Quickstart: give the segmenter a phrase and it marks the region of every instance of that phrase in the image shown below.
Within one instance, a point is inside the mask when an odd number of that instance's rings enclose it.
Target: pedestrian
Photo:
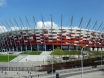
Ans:
[[[31,75],[31,72],[30,73]]]
[[[3,70],[1,70],[1,73],[3,73]]]
[[[80,70],[80,65],[79,67],[79,72]]]
[[[7,74],[6,71],[5,74]]]
[[[52,77],[55,78],[56,78],[56,76]]]
[[[28,72],[29,74],[29,71]]]

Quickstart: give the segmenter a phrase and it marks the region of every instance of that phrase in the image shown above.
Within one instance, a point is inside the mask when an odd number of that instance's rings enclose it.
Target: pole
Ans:
[[[52,51],[54,51],[54,47],[53,40],[52,30],[53,26],[52,15],[51,16],[51,31],[52,43]],[[52,54],[52,76],[53,74],[53,52]]]
[[[84,46],[81,50],[81,57],[82,55],[81,62],[81,68],[82,66],[81,71],[82,69],[81,74],[81,78],[83,78],[83,57],[82,53]]]
[[[37,50],[39,51],[37,40],[36,35],[36,29],[35,29],[37,26],[34,16],[33,17],[34,27],[34,31],[36,42]]]
[[[102,64],[102,59],[103,61],[102,56],[102,49],[101,52],[101,66]]]
[[[72,33],[72,27],[73,20],[73,16],[72,16],[70,24],[70,30],[71,32],[69,32]],[[70,51],[71,42],[73,41],[70,40],[69,43],[69,49]],[[70,38],[71,39],[72,38],[71,35],[70,33]]]
[[[46,45],[44,33],[44,28],[45,26],[43,16],[41,14],[42,22],[42,28],[44,41],[43,43],[45,43],[43,45],[46,52]]]
[[[83,46],[85,47],[82,47],[81,52],[81,57],[82,55],[81,62],[81,71],[82,69],[81,74],[81,78],[83,78],[83,49],[87,46]]]
[[[8,78],[9,78],[9,53],[10,49],[9,48],[8,55]]]
[[[30,37],[31,37],[29,32],[30,30],[29,28],[27,34],[28,32],[28,36],[29,42],[31,49],[31,53],[32,51],[32,45]],[[25,17],[26,21],[30,29],[30,25],[28,20],[26,16]]]
[[[61,51],[62,49],[62,20],[63,16],[61,14]]]
[[[23,33],[25,31],[25,27],[23,23],[21,18],[19,17],[20,22],[22,25],[21,32]],[[24,36],[22,33],[22,39],[23,37],[24,42],[23,40],[24,44],[25,49],[27,52],[27,45],[24,41],[25,41]],[[24,29],[23,30],[23,28],[24,28]]]

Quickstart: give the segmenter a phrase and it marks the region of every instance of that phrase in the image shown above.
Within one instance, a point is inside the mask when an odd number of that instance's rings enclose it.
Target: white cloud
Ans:
[[[0,26],[0,33],[8,31],[5,26]]]
[[[0,6],[2,6],[6,4],[6,0],[0,0]]]
[[[46,29],[50,29],[51,28],[51,21],[44,22],[44,25],[43,25],[43,22],[42,21],[37,22],[37,27],[36,27],[37,29],[41,29],[43,27],[44,29],[46,28]],[[52,28],[61,29],[61,26],[59,26],[53,22],[52,22],[53,23],[53,27]],[[70,27],[67,27],[67,26],[65,27],[65,26],[62,26],[63,29],[70,29]],[[73,29],[78,29],[77,25],[76,27],[72,27]],[[43,26],[44,26],[44,27]]]
[[[51,23],[50,21],[45,22],[44,21],[44,26],[42,21],[38,21],[40,22],[37,22],[37,27],[35,28],[40,28],[41,30],[42,26],[44,28],[50,29],[51,27]],[[52,28],[58,28],[58,25],[53,22],[52,23],[53,23],[53,27]]]
[[[13,31],[17,30],[21,30],[21,27],[16,26],[12,26],[11,28],[10,26],[10,32],[12,30]],[[27,29],[31,29],[28,27],[22,27],[22,30]]]
[[[21,29],[20,28],[16,26],[10,27],[11,30],[9,31],[13,30],[11,31],[17,30]]]

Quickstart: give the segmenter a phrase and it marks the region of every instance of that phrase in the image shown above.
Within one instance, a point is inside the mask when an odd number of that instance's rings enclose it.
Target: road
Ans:
[[[103,72],[101,71],[98,71],[94,72],[83,74],[83,78],[104,78],[104,70]],[[66,77],[63,78],[81,78],[81,74],[72,76]]]
[[[32,78],[53,78],[55,75],[55,74],[52,75],[51,73],[50,75],[46,73],[46,70],[45,72],[41,72],[31,71],[28,73],[28,71],[9,71],[10,72],[6,71],[8,73],[6,74],[4,73],[5,71],[2,73],[0,73],[0,78],[7,78],[8,76],[12,78],[27,78],[28,76],[32,76]],[[79,71],[79,68],[74,68],[72,69],[58,70],[57,69],[56,73],[59,73],[60,77],[61,78],[71,78],[75,77],[78,78],[75,76],[78,76],[80,78],[81,76],[81,68]],[[86,73],[87,74],[97,72],[103,72],[104,74],[104,71],[101,71],[99,70],[103,68],[104,70],[104,64],[103,66],[99,66],[96,68],[92,68],[91,66],[89,67],[84,67],[84,70],[83,68],[85,76],[87,77]],[[102,77],[97,77],[100,78]],[[18,74],[16,73],[18,72]],[[91,78],[93,78],[92,76]],[[39,74],[39,77],[38,76]]]

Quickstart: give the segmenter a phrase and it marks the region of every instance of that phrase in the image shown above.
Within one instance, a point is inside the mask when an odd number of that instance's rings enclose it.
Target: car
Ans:
[[[92,68],[97,68],[97,65],[93,65]]]
[[[53,73],[51,72],[55,73],[56,71],[54,68],[53,70],[51,69],[46,72],[49,74]]]

